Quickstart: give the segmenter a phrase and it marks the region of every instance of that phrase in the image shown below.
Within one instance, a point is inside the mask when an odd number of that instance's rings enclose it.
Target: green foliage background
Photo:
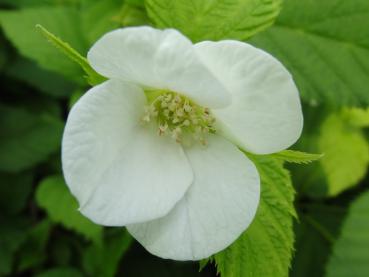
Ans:
[[[35,276],[39,277],[78,276],[215,276],[218,272],[222,277],[267,276],[369,276],[369,193],[368,189],[369,139],[369,0],[200,0],[196,1],[176,0],[0,0],[0,69],[1,75],[0,130],[0,276]],[[124,228],[104,228],[94,224],[79,214],[77,203],[64,184],[60,161],[60,143],[66,117],[70,108],[89,86],[102,81],[83,58],[93,43],[104,33],[115,28],[148,24],[160,28],[176,28],[189,37],[192,41],[234,39],[248,42],[274,55],[290,70],[301,93],[305,122],[303,136],[292,149],[324,155],[317,161],[308,163],[320,157],[293,151],[285,151],[267,156],[255,156],[247,154],[257,165],[262,181],[261,203],[254,221],[249,229],[230,247],[199,264],[167,261],[152,256],[133,240]],[[51,32],[35,27],[38,23]]]

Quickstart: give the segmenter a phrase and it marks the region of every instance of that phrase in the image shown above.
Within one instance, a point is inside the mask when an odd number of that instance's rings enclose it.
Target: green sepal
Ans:
[[[74,49],[67,43],[63,41],[50,32],[41,25],[37,23],[36,27],[47,40],[70,59],[79,65],[80,65],[83,70],[86,74],[86,78],[88,83],[93,86],[97,85],[103,82],[107,79],[96,72],[90,65],[85,57],[84,57]]]

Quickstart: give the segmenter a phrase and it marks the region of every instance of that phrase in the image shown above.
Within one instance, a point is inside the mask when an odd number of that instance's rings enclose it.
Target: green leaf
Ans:
[[[42,110],[38,110],[38,113],[32,113],[23,109],[0,105],[0,115],[1,113],[0,124],[2,130],[0,134],[0,170],[12,172],[17,172],[30,167],[47,159],[53,153],[59,150],[64,123],[59,119],[47,113]]]
[[[84,55],[87,51],[87,46],[80,27],[79,16],[77,9],[68,7],[44,7],[40,8],[32,8],[15,11],[0,11],[0,22],[5,34],[19,51],[23,55],[38,62],[40,66],[46,69],[54,71],[63,75],[77,82],[81,82],[82,72],[77,64],[67,59],[56,49],[47,43],[47,41],[39,34],[35,28],[36,24],[41,24],[57,35],[70,43],[76,50]]]
[[[62,177],[60,176],[52,176],[43,180],[39,185],[36,192],[36,199],[38,204],[41,208],[45,209],[48,215],[54,222],[62,224],[66,228],[73,230],[81,234],[98,244],[101,244],[102,234],[102,227],[95,224],[82,215],[78,210],[78,203],[69,191]]]
[[[14,259],[14,255],[16,251],[18,251],[23,242],[26,238],[26,229],[27,221],[22,218],[10,217],[2,217],[0,213],[0,216],[0,270],[0,276],[10,276],[13,268]]]
[[[105,0],[103,1],[86,1],[82,3],[81,12],[81,24],[84,36],[91,45],[98,39],[103,35],[109,31],[116,29],[120,27],[121,11],[124,4],[122,0]]]
[[[51,227],[51,223],[47,219],[42,221],[36,225],[27,230],[27,236],[25,241],[21,248],[19,255],[16,269],[18,273],[23,272],[31,268],[39,266],[47,259],[46,247],[49,239]]]
[[[127,2],[126,2],[122,9],[120,17],[120,21],[122,26],[133,26],[150,25],[150,21],[146,12],[143,5],[135,4],[130,4],[130,2],[134,2],[135,0]]]
[[[345,207],[322,204],[304,204],[303,202],[299,216],[299,221],[295,223],[295,228],[296,240],[295,247],[296,249],[291,269],[290,276],[293,277],[301,277],[324,276],[325,268],[332,250],[333,243],[338,236],[339,230],[346,211]]]
[[[252,158],[258,169],[261,179],[261,199],[257,214],[252,224],[241,236],[238,240],[225,250],[219,253],[214,256],[218,271],[222,277],[271,276],[275,277],[282,276],[287,276],[292,256],[294,237],[292,228],[293,226],[293,219],[296,215],[293,204],[294,196],[294,190],[292,186],[289,174],[283,167],[281,162],[273,158],[267,157],[256,156]]]
[[[84,276],[81,272],[74,268],[70,267],[58,267],[60,268],[56,268],[50,269],[39,274],[35,275],[35,277],[67,277],[65,276],[72,277],[82,277]]]
[[[1,0],[1,3],[7,4],[15,7],[22,8],[31,7],[35,7],[49,5],[61,5],[76,4],[81,1],[79,0]]]
[[[348,121],[350,125],[363,128],[365,127],[369,127],[369,108],[364,109],[356,108],[345,108],[343,111],[343,118],[347,121]]]
[[[326,277],[355,276],[369,276],[369,231],[369,192],[367,191],[355,200],[349,210],[349,212],[343,224],[340,237],[336,242],[334,246],[332,255],[326,269]]]
[[[23,81],[43,93],[57,98],[61,98],[69,96],[75,88],[75,84],[68,81],[60,75],[50,71],[45,70],[41,68],[35,63],[27,59],[22,58],[18,57],[12,64],[7,66],[6,73],[9,77],[15,78],[19,81]]]
[[[320,160],[322,167],[327,179],[328,187],[328,193],[330,196],[334,196],[347,189],[356,185],[366,174],[369,164],[369,145],[367,140],[361,130],[350,125],[344,120],[340,114],[332,114],[322,124],[318,141],[319,150],[325,153],[324,157]]]
[[[64,42],[59,38],[45,29],[45,28],[38,24],[36,26],[50,43],[63,53],[70,59],[79,65],[87,75],[86,77],[90,85],[96,85],[101,83],[106,80],[106,78],[98,74],[89,64],[86,58],[81,56],[76,50],[71,47],[68,43]]]
[[[108,230],[106,236],[102,245],[92,245],[84,252],[83,261],[83,265],[87,273],[92,276],[111,277],[116,276],[116,272],[119,266],[119,262],[122,258],[133,242],[133,238],[129,234],[124,228],[117,228]]]
[[[303,134],[300,139],[296,147],[311,152],[324,153],[323,157],[319,160],[311,165],[300,167],[293,167],[293,175],[294,183],[300,195],[307,195],[314,198],[318,198],[337,195],[345,190],[356,186],[366,173],[369,165],[369,144],[362,129],[357,126],[357,109],[350,109],[346,108],[340,111],[326,113],[320,108],[315,108],[311,107],[305,110],[306,123]]]
[[[312,162],[318,160],[324,156],[323,154],[314,154],[297,151],[291,150],[283,150],[283,151],[276,153],[272,154],[272,156],[283,161],[293,163],[303,164],[307,164]]]
[[[314,105],[321,103],[326,103],[335,107],[340,107],[346,105],[369,105],[369,73],[369,29],[367,25],[369,14],[369,1],[365,0],[348,1],[334,0],[313,0],[307,1],[285,0],[281,14],[273,27],[253,38],[250,42],[256,46],[264,49],[279,59],[290,70],[296,81],[302,97],[306,101]]]
[[[0,173],[0,181],[1,179],[0,188],[0,209],[1,213],[6,214],[13,215],[18,213],[24,209],[31,192],[32,188],[33,174],[30,172],[25,172],[23,173],[14,174],[4,173]]]
[[[195,42],[203,40],[237,39],[242,40],[248,38],[272,25],[281,8],[282,0],[217,0],[219,1],[207,0],[194,1],[180,0],[175,1],[169,0],[146,0],[145,3],[149,16],[159,28],[176,28]]]

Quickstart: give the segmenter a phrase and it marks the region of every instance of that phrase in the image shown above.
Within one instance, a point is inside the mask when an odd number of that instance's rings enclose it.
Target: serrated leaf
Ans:
[[[326,175],[328,186],[328,193],[330,196],[334,196],[347,189],[357,184],[365,175],[367,171],[369,163],[369,145],[367,140],[361,130],[350,125],[343,119],[341,114],[332,114],[322,124],[319,137],[317,142],[319,149],[325,153],[324,157],[320,160],[323,170]]]
[[[273,157],[286,162],[301,164],[307,164],[312,162],[318,160],[324,156],[324,154],[315,154],[292,150],[284,150],[277,153],[272,154]]]
[[[217,0],[219,1],[207,0],[194,1],[180,0],[175,1],[169,0],[146,0],[145,3],[149,16],[159,28],[174,28],[179,30],[195,42],[203,40],[240,39],[246,39],[272,25],[281,8],[282,0]]]
[[[326,276],[329,277],[362,276],[369,276],[369,227],[369,192],[367,191],[355,200],[349,210],[347,217],[344,222],[341,230],[341,234],[334,246],[332,255],[326,269]]]
[[[53,221],[61,224],[68,229],[73,230],[83,235],[98,244],[101,243],[103,228],[95,224],[79,213],[78,208],[78,203],[69,191],[62,177],[60,176],[52,176],[43,180],[39,185],[36,192],[36,199],[38,204],[41,208],[45,209],[48,215],[51,219]]]
[[[31,8],[15,11],[0,11],[0,22],[5,34],[22,55],[38,62],[40,66],[46,69],[54,71],[63,75],[77,82],[81,82],[82,71],[80,70],[79,66],[64,57],[62,53],[53,47],[39,34],[35,28],[36,24],[41,24],[58,36],[63,38],[79,52],[85,54],[88,49],[80,28],[78,9],[66,7],[43,7],[41,8]]]
[[[67,43],[63,41],[47,30],[41,25],[37,24],[36,26],[49,42],[68,57],[70,59],[74,62],[78,64],[82,69],[85,72],[87,80],[90,85],[96,85],[101,83],[106,80],[106,78],[98,74],[89,64],[86,58],[82,56],[74,49]]]
[[[292,228],[293,220],[296,214],[293,205],[294,193],[289,174],[282,166],[282,162],[270,157],[264,157],[256,156],[252,158],[258,169],[261,179],[261,200],[255,219],[249,228],[243,233],[239,239],[228,248],[214,256],[218,271],[222,277],[273,276],[273,277],[288,276],[289,267],[292,256],[294,237]]]
[[[368,70],[369,66],[369,30],[367,26],[369,14],[369,1],[365,0],[348,1],[334,0],[313,0],[307,1],[285,0],[282,11],[274,26],[263,33],[253,38],[250,42],[274,55],[290,70],[296,81],[303,100],[313,105],[324,103],[337,107],[341,107],[345,105],[369,105],[369,88],[367,84],[369,80]]]
[[[63,129],[63,122],[58,118],[47,113],[42,110],[38,110],[38,113],[32,113],[23,109],[0,105],[0,124],[2,131],[0,134],[0,170],[15,172],[28,168],[47,159],[50,155],[58,150],[60,146],[61,137]]]

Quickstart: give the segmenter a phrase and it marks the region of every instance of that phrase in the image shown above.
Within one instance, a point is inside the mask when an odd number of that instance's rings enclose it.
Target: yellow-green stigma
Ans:
[[[156,122],[158,125],[158,134],[161,136],[170,135],[177,143],[191,144],[194,140],[206,145],[206,136],[210,133],[215,133],[214,122],[215,124],[215,119],[211,114],[209,109],[198,105],[186,97],[177,93],[169,91],[154,90],[156,91],[145,91],[148,100],[148,104],[145,108],[145,112],[142,118],[143,123]]]

